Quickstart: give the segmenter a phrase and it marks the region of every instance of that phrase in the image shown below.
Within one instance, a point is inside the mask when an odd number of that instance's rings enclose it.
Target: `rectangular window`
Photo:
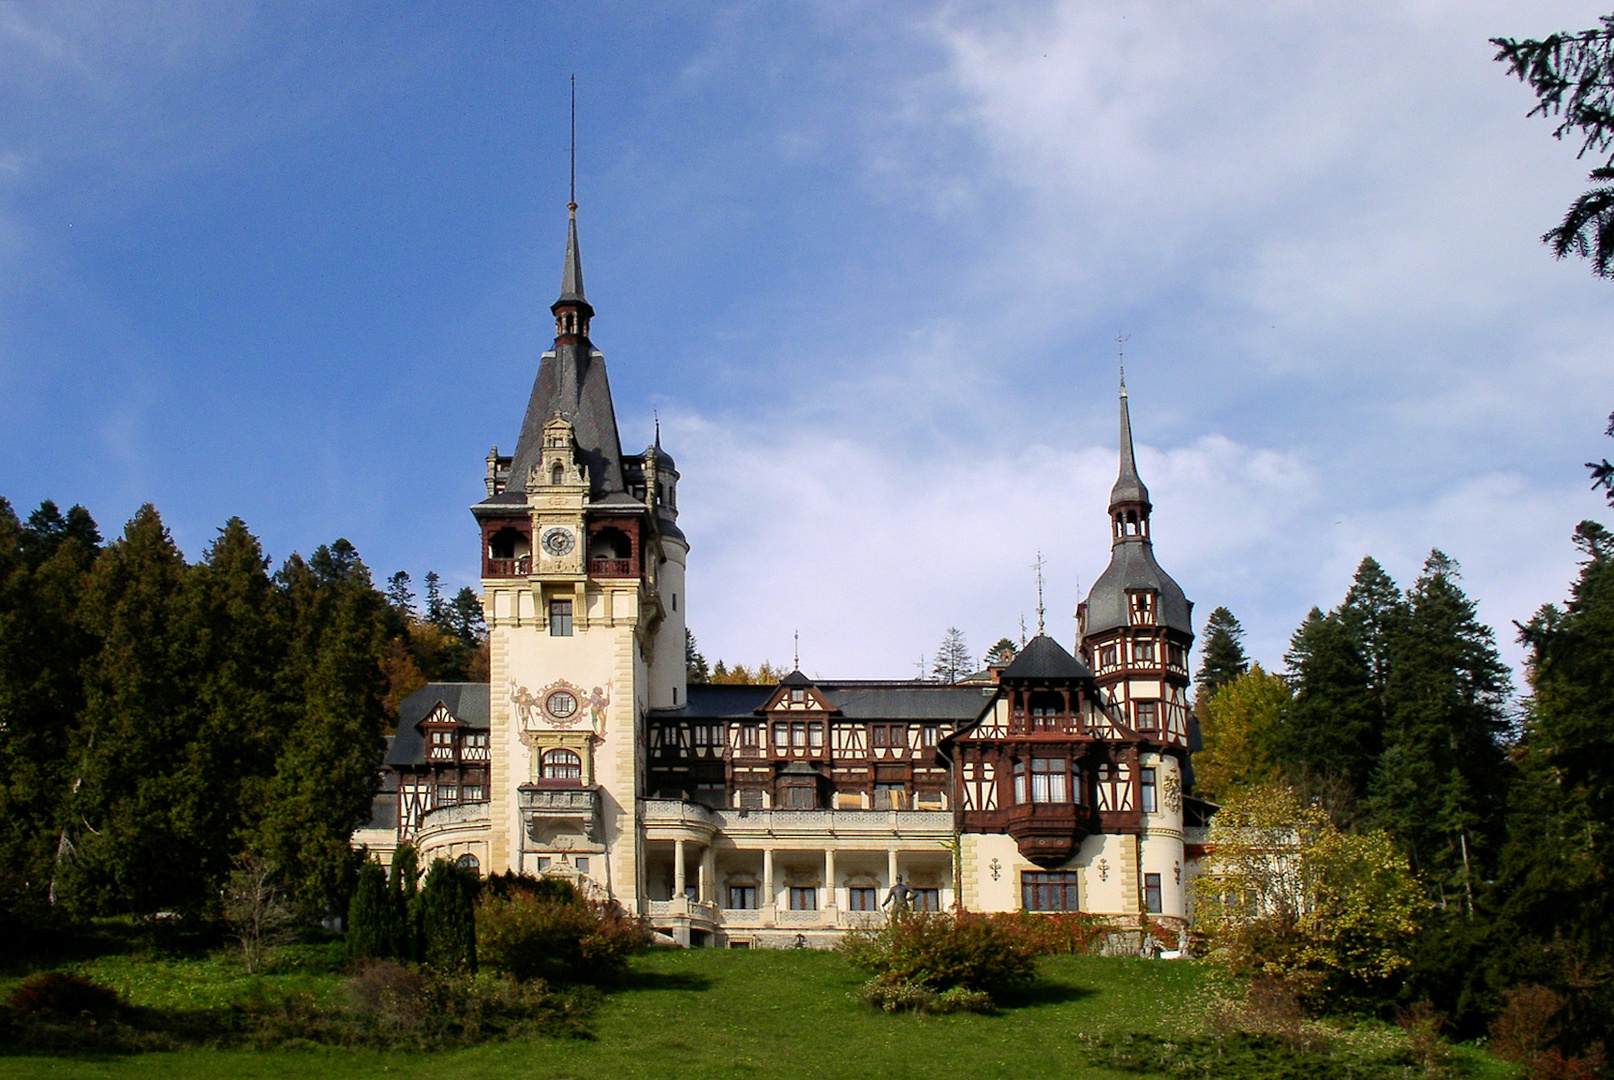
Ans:
[[[1069,801],[1066,792],[1066,776],[1067,762],[1061,758],[1034,758],[1032,762],[1031,777],[1031,797],[1033,802],[1046,803],[1060,803]]]
[[[549,868],[552,861],[550,857],[538,857],[536,860],[537,870],[541,872]]]
[[[1016,761],[1013,767],[1013,786],[1015,803],[1022,804],[1028,802],[1028,793],[1026,769],[1025,761]]]
[[[1077,872],[1023,872],[1021,876],[1023,909],[1029,911],[1079,911]]]
[[[454,785],[438,784],[436,792],[437,805],[448,805],[458,802],[458,787]]]
[[[856,911],[870,912],[879,910],[878,889],[869,887],[853,887],[848,889],[849,910]]]
[[[824,744],[824,733],[823,724],[819,723],[813,723],[808,726],[809,746],[812,748],[821,748]]]
[[[792,809],[807,810],[816,809],[816,793],[815,788],[806,786],[791,786],[784,789],[784,805],[786,809]]]
[[[789,909],[793,911],[818,911],[818,891],[816,887],[789,887]]]
[[[550,636],[573,636],[573,602],[569,600],[563,600],[555,599],[550,601],[549,609],[550,631]]]
[[[699,804],[716,809],[726,808],[728,801],[727,788],[722,784],[703,784],[695,785],[694,794],[694,801]]]
[[[753,748],[758,746],[760,741],[759,729],[757,725],[749,724],[741,726],[741,745],[744,747]]]
[[[1158,914],[1162,911],[1161,875],[1157,873],[1149,873],[1144,875],[1145,908],[1147,913]]]
[[[706,747],[712,745],[712,728],[708,725],[698,724],[693,726],[693,742],[696,747]]]
[[[1141,769],[1141,796],[1142,812],[1152,814],[1157,812],[1157,784],[1156,779],[1157,771],[1154,767]]]
[[[936,746],[938,742],[939,730],[937,726],[925,726],[922,730],[921,745],[927,748]]]
[[[890,748],[906,748],[908,744],[907,737],[907,727],[903,725],[893,725],[889,727],[888,739]]]
[[[905,785],[901,783],[876,783],[874,795],[874,809],[880,810],[893,809],[902,809],[904,804]]]
[[[480,785],[466,785],[462,788],[464,801],[469,802],[482,802],[487,800],[486,789]]]
[[[940,912],[940,890],[936,888],[921,888],[911,890],[912,894],[911,904],[915,911],[932,912]]]
[[[1133,646],[1133,657],[1136,662],[1145,663],[1153,663],[1155,659],[1155,643],[1151,641],[1136,641]]]
[[[794,704],[800,704],[805,702],[805,691],[801,688],[792,688],[789,695],[789,700]]]
[[[871,746],[877,748],[887,746],[888,730],[886,726],[882,725],[875,725],[871,726],[870,741]]]
[[[1136,726],[1140,731],[1153,731],[1158,729],[1158,702],[1152,701],[1139,701],[1134,703],[1134,711]]]
[[[589,873],[590,861],[588,857],[584,856],[575,856],[573,860],[575,866],[578,872],[583,873]]]
[[[782,723],[775,723],[773,726],[773,741],[775,746],[781,748],[788,747],[789,741],[789,728],[788,724]]]
[[[728,908],[742,910],[753,910],[757,908],[757,887],[748,885],[730,885],[728,889]]]
[[[1071,788],[1072,802],[1079,804],[1084,803],[1083,779],[1081,766],[1079,762],[1073,762],[1071,773]]]
[[[1118,652],[1117,647],[1113,645],[1103,647],[1100,651],[1100,664],[1101,668],[1111,668],[1117,665],[1118,661]]]

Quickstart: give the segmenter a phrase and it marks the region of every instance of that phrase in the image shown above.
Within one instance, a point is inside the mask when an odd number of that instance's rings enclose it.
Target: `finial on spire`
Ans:
[[[1039,549],[1036,555],[1036,559],[1033,565],[1036,572],[1037,593],[1038,599],[1037,606],[1038,630],[1039,636],[1045,632],[1045,620],[1043,568],[1045,564]]]
[[[658,453],[661,451],[661,431],[659,419],[659,410],[653,410],[655,435],[654,446]]]
[[[793,670],[800,671],[799,646],[799,630],[796,630],[793,635]]]
[[[568,210],[573,217],[577,208],[576,197],[576,78],[574,72],[570,79],[571,97],[570,120],[570,180]]]
[[[1023,649],[1027,643],[1027,626],[1025,617],[1022,613],[1020,617],[1020,646]]]
[[[1127,396],[1124,371],[1124,345],[1130,336],[1122,333],[1118,330],[1117,338],[1118,348],[1118,358],[1120,393],[1123,398]]]

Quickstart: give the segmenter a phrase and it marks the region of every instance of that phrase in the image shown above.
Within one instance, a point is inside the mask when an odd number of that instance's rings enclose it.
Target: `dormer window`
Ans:
[[[1153,625],[1156,621],[1155,611],[1156,605],[1156,593],[1151,590],[1128,593],[1130,619],[1131,625]]]
[[[801,688],[792,688],[790,691],[790,702],[793,704],[800,704],[805,702],[805,690]]]

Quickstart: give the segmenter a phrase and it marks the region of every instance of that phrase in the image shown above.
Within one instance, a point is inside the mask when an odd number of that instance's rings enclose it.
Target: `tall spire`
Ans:
[[[573,202],[568,204],[569,217],[561,293],[557,303],[578,302],[586,303],[583,286],[583,281],[578,244],[576,218],[577,203]]]
[[[1134,446],[1130,422],[1128,394],[1122,369],[1119,390],[1119,440],[1120,466],[1118,478],[1111,492],[1110,503],[1112,514],[1118,507],[1128,504],[1139,505],[1145,515],[1150,507],[1149,493],[1137,473]]]

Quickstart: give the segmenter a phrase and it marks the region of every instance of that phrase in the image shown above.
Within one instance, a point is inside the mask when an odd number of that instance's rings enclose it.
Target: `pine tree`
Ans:
[[[397,934],[394,906],[389,895],[385,870],[376,862],[367,860],[360,867],[348,906],[345,933],[346,952],[349,961],[389,957],[395,954]]]
[[[983,658],[983,666],[1007,666],[1019,652],[1018,648],[1011,639],[1005,637],[998,640],[987,652]]]
[[[412,844],[403,843],[394,852],[389,877],[389,885],[398,935],[395,954],[402,959],[419,962],[420,957],[420,933],[418,924],[419,910],[418,904],[419,880],[418,856]]]
[[[407,622],[418,618],[415,606],[415,595],[411,588],[411,578],[407,571],[399,570],[387,579],[386,595],[394,610]]]
[[[455,595],[449,606],[448,618],[452,632],[467,646],[474,646],[486,638],[486,624],[481,601],[473,590],[463,586]]]
[[[686,681],[690,684],[702,684],[708,682],[711,676],[706,659],[699,650],[693,633],[686,627],[685,637],[686,651]]]
[[[387,605],[350,543],[342,539],[315,552],[306,562],[294,554],[278,572],[281,629],[287,640],[287,658],[282,678],[292,699],[291,730],[279,751],[262,821],[250,842],[255,851],[276,863],[307,915],[316,915],[343,901],[357,863],[348,841],[354,827],[369,816],[378,781],[387,687],[381,664],[386,654]]]
[[[954,683],[972,673],[972,657],[961,630],[955,627],[948,627],[931,667],[931,675],[937,682]]]
[[[1386,691],[1388,714],[1384,750],[1369,789],[1374,817],[1406,846],[1414,866],[1431,883],[1439,898],[1472,909],[1472,892],[1494,858],[1500,836],[1507,771],[1502,741],[1508,729],[1504,705],[1511,688],[1508,671],[1497,654],[1492,631],[1478,621],[1474,603],[1461,591],[1457,564],[1438,550],[1431,553],[1409,594],[1405,626],[1393,639]]]
[[[446,860],[436,859],[428,870],[419,895],[419,924],[422,941],[422,958],[425,963],[441,970],[476,970],[476,945],[474,911],[471,892],[465,874]]]
[[[58,878],[74,908],[101,913],[193,911],[209,900],[194,824],[174,814],[176,786],[182,784],[197,721],[197,676],[186,585],[188,568],[154,508],[147,504],[128,523],[121,538],[107,547],[91,573],[83,609],[84,622],[102,644],[85,668],[85,721],[76,734],[74,787],[68,803]]]
[[[449,619],[449,608],[443,597],[440,576],[434,571],[430,571],[425,575],[426,593],[426,602],[425,621],[445,631],[450,630]]]
[[[77,616],[93,564],[100,551],[99,531],[82,507],[73,507],[64,519],[48,501],[22,524],[6,500],[0,497],[0,725],[0,914],[10,911],[14,921],[42,910],[48,899],[78,755],[73,748],[84,707],[83,668],[99,645]]]
[[[1295,698],[1280,746],[1287,776],[1297,789],[1306,790],[1321,785],[1339,784],[1345,801],[1360,799],[1378,761],[1380,723],[1371,693],[1369,669],[1352,628],[1336,613],[1326,615],[1315,606],[1293,636],[1285,660]]]
[[[1222,686],[1249,670],[1249,661],[1242,644],[1244,631],[1240,623],[1226,607],[1216,607],[1208,618],[1201,636],[1202,643],[1201,664],[1195,678],[1198,689],[1197,697],[1207,703]]]

